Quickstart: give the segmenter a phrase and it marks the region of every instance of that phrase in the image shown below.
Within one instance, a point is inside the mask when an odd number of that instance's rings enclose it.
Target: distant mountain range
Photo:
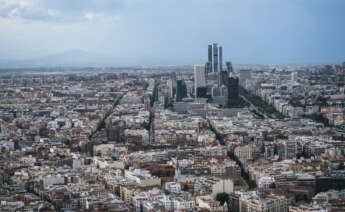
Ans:
[[[186,66],[189,66],[195,62],[197,62],[189,58],[185,58],[181,61],[175,61],[171,58],[167,58],[163,56],[159,58],[149,58],[145,57],[135,58],[124,58],[116,57],[108,55],[96,54],[83,51],[79,50],[73,50],[65,52],[38,57],[30,59],[20,59],[0,60],[0,69],[28,68],[47,67],[47,68],[54,67],[117,67],[150,66],[185,66],[183,64],[189,64]],[[173,65],[175,64],[181,64],[179,65]]]
[[[123,61],[119,61],[117,64],[110,56],[94,54],[79,50],[74,50],[45,56],[31,59],[19,60],[0,60],[0,68],[16,68],[39,67],[70,67],[91,66],[113,66],[120,65]]]
[[[145,57],[135,58],[122,58],[106,55],[91,53],[85,51],[79,50],[72,50],[54,54],[28,59],[7,59],[0,59],[0,69],[15,69],[45,67],[45,68],[60,67],[73,67],[77,68],[82,67],[136,67],[140,66],[155,67],[177,67],[191,66],[195,63],[201,63],[191,58],[185,58],[181,60],[177,61],[163,56],[160,58],[149,58]],[[237,67],[246,66],[267,66],[263,64],[247,64],[249,65],[241,64],[243,65],[237,64]],[[315,65],[318,63],[312,64],[303,64],[306,65]],[[290,65],[296,65],[295,63]]]

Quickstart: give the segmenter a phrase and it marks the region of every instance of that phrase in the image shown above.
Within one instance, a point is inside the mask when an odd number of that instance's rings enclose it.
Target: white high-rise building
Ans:
[[[167,86],[169,89],[169,96],[172,98],[174,98],[175,92],[174,93],[174,88],[176,88],[176,81],[172,79],[168,79],[170,80],[167,80]]]
[[[194,67],[194,88],[196,98],[197,96],[197,88],[204,87],[206,87],[206,83],[205,70],[205,65],[203,64],[195,64]]]
[[[297,80],[297,72],[291,72],[291,80],[292,82],[296,82]]]

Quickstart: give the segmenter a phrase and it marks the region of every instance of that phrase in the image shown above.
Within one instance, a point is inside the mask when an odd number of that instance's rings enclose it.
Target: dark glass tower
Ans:
[[[239,102],[239,79],[236,77],[229,77],[228,80],[228,106],[236,106]]]
[[[228,78],[229,76],[227,71],[220,71],[218,74],[218,87],[221,87],[223,85],[227,86],[228,84]]]
[[[227,71],[230,73],[234,72],[233,71],[233,67],[231,62],[229,61],[227,62],[226,63]]]
[[[212,63],[212,45],[208,45],[208,62],[211,63]]]
[[[187,97],[187,87],[184,81],[185,80],[177,80],[176,83],[177,83],[176,86],[176,101],[180,101],[183,99],[181,98]]]

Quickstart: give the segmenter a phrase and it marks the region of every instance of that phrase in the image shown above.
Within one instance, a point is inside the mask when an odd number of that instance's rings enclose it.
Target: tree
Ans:
[[[274,144],[274,155],[278,155],[278,149],[277,144]]]
[[[70,144],[70,140],[69,142],[68,138],[61,136],[59,136],[58,138],[58,142],[59,140],[60,142],[65,144],[68,145]]]
[[[147,123],[145,120],[142,124],[142,127],[149,131],[150,129],[150,123]]]
[[[320,123],[324,124],[324,126],[329,127],[330,125],[329,121],[328,119],[323,117],[321,114],[314,113],[310,115],[304,115],[305,118],[308,118]]]
[[[274,182],[270,184],[269,187],[269,188],[274,189],[276,188],[276,184]]]
[[[307,194],[299,193],[295,196],[296,203],[297,202],[303,201],[308,202],[308,198]]]
[[[216,200],[220,202],[222,206],[226,201],[227,205],[229,202],[229,194],[222,192],[224,193],[218,193],[216,196]]]
[[[188,188],[188,184],[184,184],[183,189],[181,190],[186,191],[188,191],[189,187]]]
[[[323,162],[325,163],[322,163],[321,168],[322,171],[328,170],[329,166],[327,162]]]
[[[256,181],[254,180],[249,180],[249,188],[252,189],[257,187]]]

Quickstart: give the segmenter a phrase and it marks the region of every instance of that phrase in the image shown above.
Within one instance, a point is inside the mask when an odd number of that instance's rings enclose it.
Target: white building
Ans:
[[[181,187],[180,183],[174,182],[168,182],[165,184],[165,188],[172,193],[180,193],[181,191]]]
[[[232,211],[245,212],[268,212],[266,211],[273,212],[288,212],[288,202],[285,196],[271,195],[266,195],[263,193],[256,191],[243,192],[241,191],[236,191],[234,194],[230,195],[230,202],[233,202],[232,203],[231,207]]]
[[[261,177],[258,181],[258,187],[261,188],[269,188],[269,187],[273,182],[274,184],[274,179],[272,177],[268,176],[263,176],[265,177]]]
[[[194,67],[194,92],[196,99],[197,97],[197,88],[201,87],[205,87],[206,85],[205,69],[205,65],[201,64],[195,64]]]
[[[222,179],[212,185],[212,196],[215,197],[219,193],[225,193],[229,194],[233,192],[234,190],[234,184],[232,180],[230,179]]]
[[[149,171],[140,169],[133,169],[132,166],[129,170],[125,170],[125,177],[128,179],[136,181],[139,184],[143,186],[156,186],[154,185],[160,186],[161,184],[161,179],[157,177],[151,175],[151,174]]]

